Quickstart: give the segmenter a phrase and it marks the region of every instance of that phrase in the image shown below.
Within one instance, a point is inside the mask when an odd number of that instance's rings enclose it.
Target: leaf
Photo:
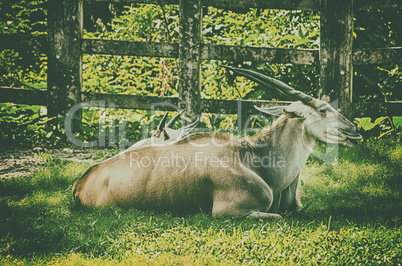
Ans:
[[[287,35],[281,38],[279,41],[280,42],[287,40],[293,39],[296,40],[300,40],[301,38],[301,37],[294,35],[291,34]]]
[[[393,122],[396,128],[402,127],[402,116],[397,116],[393,117]]]
[[[379,137],[379,138],[383,138],[382,137],[387,135],[393,131],[395,130],[393,129],[391,129],[387,131],[380,134]]]
[[[308,39],[302,39],[300,40],[294,44],[294,48],[295,47],[308,43],[311,43],[312,41]]]
[[[259,34],[254,33],[256,34],[251,34],[244,40],[244,44],[245,42],[246,44],[251,41],[257,38],[258,38]]]
[[[381,124],[383,121],[387,119],[387,117],[380,117],[376,119],[374,123],[377,125]]]
[[[239,20],[237,20],[233,18],[229,18],[225,21],[228,23],[238,24],[237,25],[243,24],[243,22]]]
[[[361,128],[366,131],[373,129],[376,125],[377,124],[371,123],[371,118],[367,117],[363,117],[365,118],[356,119],[357,122],[358,120],[358,126]]]

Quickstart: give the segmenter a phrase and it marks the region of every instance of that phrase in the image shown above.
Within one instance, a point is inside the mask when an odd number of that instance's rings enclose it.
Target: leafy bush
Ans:
[[[47,60],[46,55],[40,53],[36,51],[5,49],[0,52],[0,85],[38,89],[46,89],[46,82]],[[45,7],[45,1],[41,0],[35,1],[29,1],[22,0],[18,1],[2,1],[0,11],[0,34],[21,34],[38,36],[46,34],[46,20],[47,10]]]
[[[355,121],[357,125],[362,131],[363,137],[366,139],[375,137],[382,138],[386,136],[388,137],[392,137],[395,139],[400,141],[402,136],[402,117],[396,116],[394,117],[378,117],[373,123],[371,118],[367,117],[361,118],[356,118]]]
[[[367,10],[355,10],[354,33],[355,38],[353,45],[353,49],[380,48],[396,47],[401,46],[402,26],[400,19],[402,8],[396,7]],[[391,64],[354,66],[355,71],[353,83],[354,85],[354,94],[355,100],[372,101],[395,101],[402,100],[402,96],[401,83],[402,79],[400,65],[401,64],[393,63]]]
[[[106,109],[84,109],[80,118],[73,118],[73,123],[79,127],[73,128],[74,137],[79,141],[83,143],[96,142],[91,146],[103,147],[120,147],[120,145],[127,145],[131,142],[135,142],[144,137],[148,137],[150,130],[155,130],[149,125],[157,125],[162,117],[162,113],[158,112],[152,115],[147,111],[120,110]],[[40,146],[44,146],[49,148],[72,145],[66,135],[65,122],[65,118],[61,116],[49,118],[45,107],[8,104],[0,104],[0,144],[2,148],[8,148],[17,146],[21,146],[26,148]],[[124,135],[119,136],[119,130],[124,130]]]
[[[45,144],[51,147],[58,145],[64,137],[63,138],[62,124],[63,118],[59,117],[49,118],[45,115],[47,114],[46,108],[38,106],[29,106],[9,104],[0,104],[0,145],[4,148],[14,145],[20,145],[26,147],[31,147],[42,144]]]
[[[319,48],[319,12],[250,9],[233,11],[209,7],[204,9],[203,24],[203,42],[207,44],[289,48]],[[178,86],[178,59],[102,55],[87,55],[83,55],[83,90],[91,92],[162,96],[177,96]],[[202,62],[202,97],[222,99],[287,99],[274,91],[270,91],[242,77],[235,77],[218,65],[229,64],[257,70],[279,79],[311,95],[319,96],[318,75],[317,65],[269,64],[265,63],[206,61]],[[84,33],[85,38],[137,41],[178,42],[178,6],[170,5],[165,6],[136,4],[125,6],[119,4],[111,4],[105,18],[96,20],[93,25],[89,25]],[[56,145],[62,143],[59,132],[63,132],[63,125],[60,118],[48,119],[41,115],[37,120],[38,107],[0,104],[2,129],[1,140],[4,144],[26,145],[31,146],[42,144]],[[34,51],[19,51],[13,49],[0,52],[0,85],[37,89],[46,89],[47,56]],[[396,8],[380,10],[362,11],[356,11],[355,36],[355,48],[398,46],[400,26],[397,19],[400,10]],[[400,72],[397,64],[382,66],[356,66],[354,95],[361,100],[400,100],[397,89],[400,83]],[[0,34],[19,34],[46,35],[46,16],[45,1],[30,1],[20,0],[3,3],[1,11]],[[89,142],[96,139],[103,132],[99,127],[98,115],[88,118],[95,113],[89,110],[84,112],[84,119],[81,129],[74,133],[80,140]],[[144,124],[152,119],[149,112],[135,112],[147,118],[128,121],[129,140],[138,140]],[[400,131],[395,123],[384,120],[380,126],[385,129],[377,134],[395,135],[400,139]],[[87,16],[93,12],[86,9],[86,24],[91,23]],[[106,7],[105,3],[92,3],[95,10],[97,5]],[[116,116],[114,112],[107,111],[107,116]],[[19,114],[25,114],[23,120],[19,120]],[[105,132],[112,132],[106,124]]]
[[[264,47],[293,48],[318,48],[319,34],[319,17],[316,12],[269,10],[251,9],[243,13],[238,13],[209,7],[203,19],[203,27],[204,42],[219,45],[234,45]],[[203,65],[203,90],[207,97],[229,99],[275,99],[288,100],[281,95],[274,91],[268,91],[264,88],[251,82],[245,78],[233,76],[217,65],[226,64],[254,69],[279,79],[309,94],[318,95],[318,71],[315,65],[272,64],[249,62],[228,62],[206,61]]]
[[[141,95],[166,96],[176,95],[178,83],[177,63],[176,59],[167,58],[97,55],[84,55],[83,62],[83,72],[84,90],[88,91],[104,93],[117,93]],[[110,25],[104,25],[101,20],[97,22],[99,30],[95,32],[85,32],[84,37],[88,38],[120,40],[130,41],[165,42],[174,42],[178,40],[178,10],[176,6],[168,6],[164,7],[152,5],[139,5],[135,7],[132,5],[126,7],[122,12],[122,14],[112,19]]]

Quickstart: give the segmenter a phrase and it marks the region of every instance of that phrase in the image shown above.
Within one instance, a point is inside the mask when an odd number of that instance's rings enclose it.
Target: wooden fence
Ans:
[[[201,99],[201,60],[255,61],[274,63],[319,64],[320,74],[320,94],[329,96],[332,100],[337,99],[342,112],[349,117],[396,115],[402,115],[402,102],[382,103],[352,103],[352,91],[353,65],[396,63],[402,63],[402,47],[379,49],[352,50],[353,28],[353,10],[371,7],[379,8],[385,5],[399,5],[389,1],[379,0],[370,1],[334,0],[92,0],[92,2],[107,2],[161,4],[179,4],[180,22],[179,43],[158,43],[102,40],[83,38],[83,0],[48,0],[48,37],[42,37],[1,35],[0,49],[24,49],[35,50],[48,54],[48,74],[47,91],[29,90],[4,87],[0,87],[0,102],[10,102],[34,105],[47,105],[49,115],[65,114],[71,107],[80,102],[103,100],[106,104],[112,103],[119,108],[125,108],[151,110],[151,103],[163,102],[178,105],[189,114],[226,112],[236,114],[240,106],[243,111],[252,111],[254,103],[266,106],[281,104],[281,102],[263,101],[233,100]],[[203,5],[229,9],[253,8],[299,10],[318,10],[320,14],[320,49],[290,49],[211,45],[202,43],[202,13]],[[82,63],[81,59],[83,54],[100,54],[179,58],[179,98],[110,94],[97,94],[82,91]]]

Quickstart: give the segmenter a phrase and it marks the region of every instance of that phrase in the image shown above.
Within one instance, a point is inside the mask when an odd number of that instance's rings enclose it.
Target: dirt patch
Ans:
[[[44,156],[58,157],[65,160],[76,162],[87,162],[91,164],[103,160],[104,156],[101,154],[105,154],[105,150],[81,149],[75,150],[69,148],[57,149],[51,149],[35,148],[33,149],[24,149],[4,150],[0,150],[0,179],[3,179],[29,175],[41,165],[45,163]]]

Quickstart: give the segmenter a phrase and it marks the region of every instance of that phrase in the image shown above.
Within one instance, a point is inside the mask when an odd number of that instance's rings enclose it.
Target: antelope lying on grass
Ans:
[[[255,72],[233,68],[228,68],[270,88],[275,88],[295,99],[299,100],[286,107],[256,108],[261,112],[273,115],[280,115],[273,125],[264,129],[249,139],[238,138],[232,135],[220,133],[195,133],[169,145],[143,147],[130,151],[124,159],[116,157],[90,168],[73,186],[73,194],[75,199],[84,205],[94,207],[111,204],[148,210],[170,211],[179,214],[184,214],[201,210],[212,210],[213,217],[225,214],[262,218],[279,218],[278,212],[297,208],[300,204],[296,198],[296,191],[300,172],[311,152],[311,148],[319,141],[351,146],[361,137],[356,131],[356,127],[327,103],[296,90],[281,82]]]

